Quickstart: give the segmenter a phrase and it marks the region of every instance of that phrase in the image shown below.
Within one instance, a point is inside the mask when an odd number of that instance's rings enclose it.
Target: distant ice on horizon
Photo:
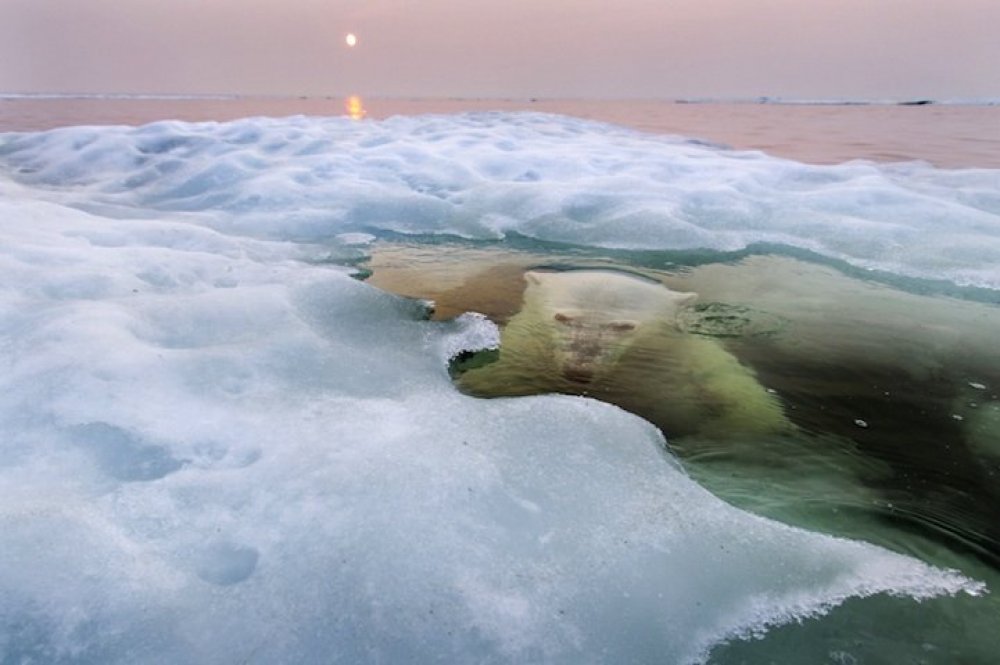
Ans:
[[[1000,97],[890,98],[819,97],[808,98],[769,96],[751,97],[664,97],[656,99],[665,103],[745,104],[854,106],[861,105],[894,105],[918,103],[936,105],[947,105],[992,106],[1000,104]],[[239,93],[156,93],[110,92],[0,91],[0,99],[40,99],[149,100],[227,100],[250,99],[308,99],[340,97],[345,95],[331,93],[294,95],[286,94]],[[585,98],[589,101],[600,101],[604,98]],[[472,99],[489,99],[481,96]]]

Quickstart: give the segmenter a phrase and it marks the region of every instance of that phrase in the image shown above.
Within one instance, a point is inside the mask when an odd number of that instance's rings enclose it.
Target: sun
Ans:
[[[348,33],[345,37],[345,42],[348,47],[354,47],[358,42],[357,36],[353,33]]]

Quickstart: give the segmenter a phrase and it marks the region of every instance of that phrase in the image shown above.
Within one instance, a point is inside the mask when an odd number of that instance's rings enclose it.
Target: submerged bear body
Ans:
[[[550,392],[590,395],[622,406],[655,422],[671,435],[775,432],[788,427],[779,403],[757,382],[752,373],[714,339],[683,332],[679,322],[690,320],[696,294],[677,292],[644,277],[608,270],[574,270],[561,272],[533,270],[524,275],[527,282],[522,309],[508,323],[503,332],[499,359],[493,364],[467,372],[458,380],[465,389],[478,394],[524,394]]]

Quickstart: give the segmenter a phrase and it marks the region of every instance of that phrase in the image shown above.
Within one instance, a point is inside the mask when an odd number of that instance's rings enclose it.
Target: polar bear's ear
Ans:
[[[524,273],[525,280],[530,284],[537,285],[541,284],[541,280],[536,272],[532,271],[528,271]]]

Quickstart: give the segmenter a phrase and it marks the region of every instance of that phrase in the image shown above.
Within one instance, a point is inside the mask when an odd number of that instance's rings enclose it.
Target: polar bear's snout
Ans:
[[[594,377],[595,371],[606,361],[613,350],[618,348],[623,337],[632,332],[639,326],[636,322],[620,320],[602,320],[591,313],[587,315],[573,315],[558,311],[553,317],[561,329],[562,372],[563,378],[578,383],[589,383]]]

